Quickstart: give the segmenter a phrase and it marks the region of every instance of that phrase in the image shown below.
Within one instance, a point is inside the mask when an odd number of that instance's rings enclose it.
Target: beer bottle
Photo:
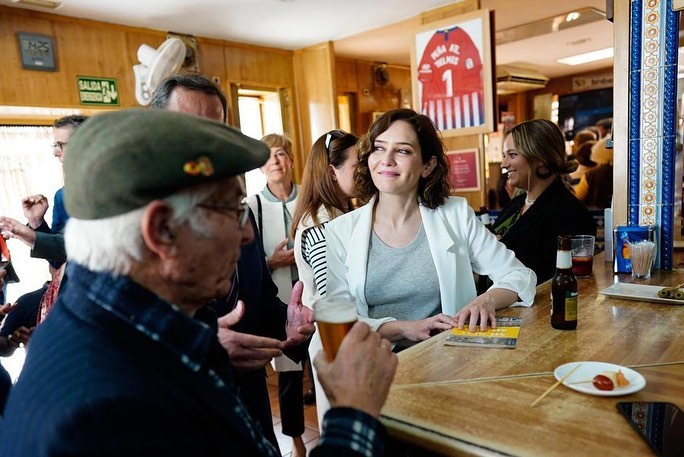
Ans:
[[[551,324],[553,328],[563,330],[571,330],[576,329],[577,323],[578,298],[577,285],[577,281],[575,277],[572,273],[571,240],[570,236],[558,236],[558,244],[556,266],[556,272],[552,280]]]

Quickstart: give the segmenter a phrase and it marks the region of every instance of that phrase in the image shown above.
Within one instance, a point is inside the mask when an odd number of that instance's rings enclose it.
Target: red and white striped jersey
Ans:
[[[422,83],[421,104],[420,111],[432,119],[439,130],[479,126],[485,123],[484,112],[482,63],[478,49],[466,31],[458,27],[436,31],[425,48],[418,67],[418,80]]]

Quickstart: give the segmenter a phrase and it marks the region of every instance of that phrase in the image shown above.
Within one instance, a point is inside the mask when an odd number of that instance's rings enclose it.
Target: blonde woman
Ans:
[[[267,184],[261,192],[247,198],[247,202],[255,216],[263,248],[267,255],[267,262],[272,278],[278,289],[278,298],[285,303],[289,302],[292,288],[298,277],[293,251],[294,241],[288,235],[291,229],[292,216],[297,200],[298,188],[292,181],[292,173],[294,166],[292,142],[288,137],[278,134],[268,134],[260,140],[270,147],[270,157],[260,170],[266,175]],[[303,400],[303,379],[302,364],[294,362],[284,355],[274,359],[273,365],[278,373],[279,398],[283,433],[293,439],[293,457],[301,457],[307,455],[302,436],[304,429]]]

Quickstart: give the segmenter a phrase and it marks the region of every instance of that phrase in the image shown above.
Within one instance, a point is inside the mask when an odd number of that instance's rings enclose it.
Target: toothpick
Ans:
[[[553,390],[562,383],[574,373],[574,372],[583,364],[579,363],[571,370],[564,376],[548,389],[535,400],[530,406],[533,407]]]

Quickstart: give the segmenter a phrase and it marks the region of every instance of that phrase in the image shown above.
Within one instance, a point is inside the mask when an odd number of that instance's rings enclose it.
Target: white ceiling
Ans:
[[[336,53],[341,56],[406,65],[410,63],[410,50],[413,33],[418,25],[417,16],[421,12],[456,2],[447,0],[96,0],[61,0],[62,5],[58,9],[50,11],[56,14],[92,19],[120,24],[287,49],[296,49],[329,40],[334,41]],[[613,62],[607,60],[575,67],[556,64],[555,59],[593,50],[612,46],[612,23],[603,20],[588,25],[507,44],[496,47],[497,64],[513,64],[536,69],[549,78],[607,67]],[[480,0],[481,7],[495,10],[495,30],[499,31],[590,6],[605,12],[605,0]],[[0,4],[16,7],[22,7],[10,0],[0,0]],[[28,9],[49,11],[41,8],[24,7]]]

